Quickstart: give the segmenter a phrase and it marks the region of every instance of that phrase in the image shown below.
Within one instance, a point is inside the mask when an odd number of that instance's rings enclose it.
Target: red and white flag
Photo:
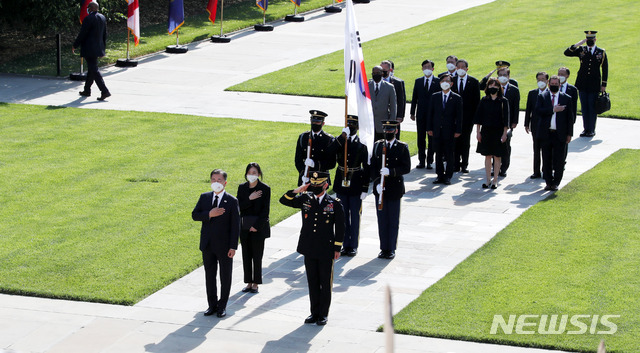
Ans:
[[[352,0],[346,0],[346,7],[345,38],[344,60],[345,82],[345,96],[349,98],[349,103],[354,103],[355,99],[359,126],[360,140],[368,147],[369,159],[373,153],[374,138],[374,123],[371,105],[371,98],[368,86],[368,82],[361,44],[360,35],[358,29]]]
[[[130,32],[133,34],[135,46],[139,45],[140,34],[139,17],[139,4],[138,0],[128,0],[128,9],[127,13],[128,17],[127,22],[127,26]]]

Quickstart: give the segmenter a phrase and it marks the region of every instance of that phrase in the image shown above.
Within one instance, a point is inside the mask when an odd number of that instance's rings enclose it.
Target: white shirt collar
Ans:
[[[218,202],[218,206],[219,206],[223,197],[225,193],[225,190],[223,190],[223,191],[218,194],[217,195],[214,191],[213,193],[212,204],[212,206],[215,201],[215,197],[217,196],[219,201]]]
[[[323,199],[326,194],[326,190],[321,196],[315,196],[314,194],[314,196],[318,202],[319,203],[321,203]]]

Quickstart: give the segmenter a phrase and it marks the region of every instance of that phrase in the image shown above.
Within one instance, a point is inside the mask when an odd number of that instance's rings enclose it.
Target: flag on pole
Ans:
[[[349,102],[355,101],[357,105],[357,111],[359,126],[360,138],[368,148],[369,157],[370,159],[373,151],[374,137],[374,123],[371,105],[371,98],[368,86],[368,82],[361,44],[352,0],[346,0],[345,40],[344,59],[345,83],[345,96],[350,97]]]
[[[298,7],[300,7],[301,3],[301,0],[291,0],[292,4],[293,3]]]
[[[343,0],[337,0],[335,1],[341,3]]]
[[[80,0],[80,9],[79,20],[81,24],[86,16],[88,15],[87,9],[88,5],[91,1],[92,0]]]
[[[256,0],[256,4],[262,11],[266,11],[268,7],[268,0]]]
[[[168,33],[172,34],[184,24],[184,13],[183,0],[169,0],[169,10],[168,29]]]
[[[128,8],[127,13],[128,17],[127,22],[127,27],[134,37],[134,45],[137,46],[139,45],[140,32],[139,19],[139,4],[138,0],[128,0]]]
[[[209,14],[209,17],[208,17],[212,24],[215,24],[215,21],[217,9],[218,0],[209,0],[208,3],[207,7],[206,9]]]

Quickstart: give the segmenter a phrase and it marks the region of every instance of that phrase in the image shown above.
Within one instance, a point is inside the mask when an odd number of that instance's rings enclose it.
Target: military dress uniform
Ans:
[[[342,206],[338,200],[332,197],[325,192],[320,200],[313,193],[307,192],[296,194],[290,189],[280,199],[280,203],[286,206],[301,209],[303,219],[297,248],[297,252],[303,255],[309,290],[311,316],[304,323],[312,323],[325,324],[330,307],[333,275],[333,266],[335,253],[340,251],[344,236],[344,215]],[[313,172],[310,181],[311,185],[320,185],[329,180],[329,172]]]
[[[304,174],[306,166],[305,162],[307,158],[307,148],[311,145],[310,159],[314,160],[314,166],[308,168],[309,172],[316,171],[327,171],[335,168],[335,154],[334,137],[322,130],[318,132],[308,131],[301,134],[298,139],[296,146],[295,159],[295,165],[299,174],[298,185],[303,185],[302,178]],[[317,110],[310,110],[312,124],[316,122],[324,123],[324,120],[327,114]],[[309,139],[311,134],[311,142]],[[328,184],[331,184],[330,179]]]
[[[383,258],[391,259],[395,256],[395,252],[397,245],[399,227],[401,199],[405,192],[404,181],[403,175],[409,173],[411,168],[410,156],[408,146],[406,143],[394,139],[390,142],[383,140],[377,141],[374,146],[370,169],[377,210],[378,228],[381,252],[378,257]],[[389,175],[384,177],[384,183],[382,195],[382,210],[378,207],[380,198],[378,190],[378,186],[381,182],[381,176],[380,172],[383,167],[389,169]],[[386,152],[385,161],[383,164],[383,150],[386,144]],[[386,128],[397,122],[386,122],[384,126]]]
[[[591,137],[595,135],[595,131],[597,116],[595,109],[595,103],[601,88],[607,86],[608,72],[608,60],[605,50],[594,45],[592,52],[588,46],[578,46],[573,45],[565,50],[564,55],[571,57],[579,57],[580,61],[580,67],[576,79],[575,86],[578,90],[578,94],[580,99],[583,118],[584,132],[580,135]],[[596,31],[585,31],[587,38],[595,38]]]
[[[360,140],[358,135],[354,134],[346,138],[343,134],[336,138],[336,158],[337,166],[335,174],[333,189],[342,204],[345,215],[345,235],[342,253],[343,255],[354,256],[356,255],[359,242],[360,220],[362,209],[362,194],[368,192],[370,174],[368,160],[368,151],[366,146]],[[347,118],[348,125],[357,128],[357,116],[349,115]],[[346,139],[347,176],[348,186],[344,182],[345,141]]]

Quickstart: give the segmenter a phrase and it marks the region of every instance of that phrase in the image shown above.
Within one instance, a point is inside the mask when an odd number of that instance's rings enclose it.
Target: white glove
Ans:
[[[382,184],[378,184],[376,187],[376,192],[377,190],[378,195],[381,195],[383,190],[382,189]]]
[[[302,176],[301,178],[303,185],[308,184],[310,179],[308,177]]]
[[[363,200],[366,198],[367,194],[367,192],[362,192],[360,197],[362,201]]]
[[[384,167],[380,169],[380,175],[384,176],[388,176],[390,173],[388,168]]]
[[[307,158],[305,161],[305,165],[311,167],[312,169],[315,165],[315,163],[311,158]]]
[[[342,131],[342,133],[344,133],[347,135],[345,136],[350,136],[350,129],[348,127],[344,127]]]

